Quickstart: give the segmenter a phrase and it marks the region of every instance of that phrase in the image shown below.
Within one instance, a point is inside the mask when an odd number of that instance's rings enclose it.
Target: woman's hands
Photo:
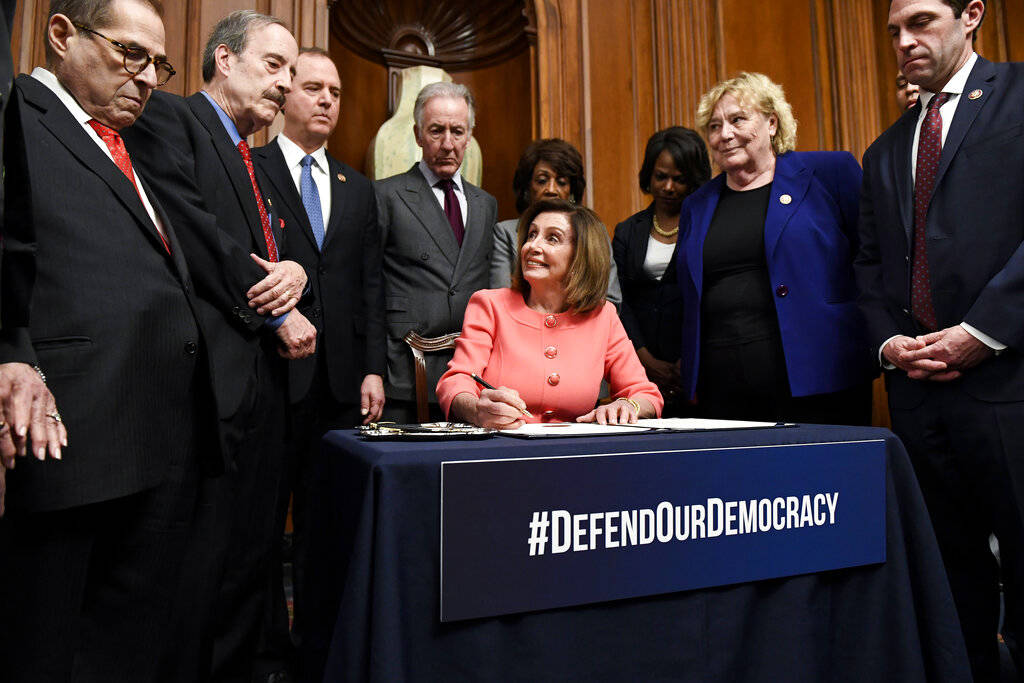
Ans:
[[[484,428],[499,429],[515,429],[525,424],[523,413],[526,409],[526,404],[515,390],[503,386],[496,389],[482,389],[479,397],[467,392],[460,393],[453,399],[450,413],[459,419]]]
[[[631,403],[622,399],[618,399],[609,403],[599,406],[588,413],[577,418],[577,422],[595,422],[599,424],[629,424],[636,423],[638,418],[646,418],[655,416],[654,406],[644,398],[638,398],[633,400],[640,408],[639,414]]]

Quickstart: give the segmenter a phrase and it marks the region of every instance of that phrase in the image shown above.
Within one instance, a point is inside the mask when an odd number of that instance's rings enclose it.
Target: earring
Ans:
[[[576,203],[575,196],[571,194],[568,199],[568,200],[570,204],[575,205]]]

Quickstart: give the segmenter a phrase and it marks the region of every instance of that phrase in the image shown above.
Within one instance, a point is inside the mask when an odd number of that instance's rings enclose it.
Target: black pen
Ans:
[[[495,387],[474,373],[471,373],[471,378],[484,388],[492,390],[496,390],[496,387]],[[527,417],[532,418],[532,414],[528,411],[522,408],[518,408],[521,412],[521,413]]]

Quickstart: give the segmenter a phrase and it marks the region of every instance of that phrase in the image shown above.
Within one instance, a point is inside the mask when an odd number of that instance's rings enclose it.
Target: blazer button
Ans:
[[[544,353],[545,357],[549,359],[553,359],[557,357],[558,353],[557,347],[552,345],[545,348]]]
[[[186,354],[191,355],[195,355],[197,351],[197,344],[193,341],[189,341],[184,344],[184,350]]]
[[[322,312],[320,307],[313,307],[312,312],[313,316],[318,318],[321,316]]]
[[[552,386],[557,386],[560,381],[560,375],[556,372],[552,372],[547,378],[547,383]]]
[[[549,315],[544,318],[544,323],[545,327],[549,328],[553,328],[557,325],[558,321],[555,315]]]
[[[788,287],[783,284],[776,287],[775,293],[779,297],[785,297],[788,295],[789,291]]]
[[[448,295],[450,296],[454,296],[456,294],[457,290],[454,288],[453,288],[448,291]]]
[[[317,270],[318,274],[321,275],[325,275],[327,270],[325,266],[319,266]]]
[[[420,259],[423,261],[429,261],[430,257],[429,253],[425,252],[424,252],[420,254]]]

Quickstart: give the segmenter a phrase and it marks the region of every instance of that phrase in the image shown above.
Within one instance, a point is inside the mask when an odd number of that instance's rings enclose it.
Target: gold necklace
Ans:
[[[653,226],[656,233],[664,237],[670,237],[674,236],[678,233],[679,229],[678,223],[674,229],[670,230],[665,230],[660,226],[656,213],[653,216]]]

